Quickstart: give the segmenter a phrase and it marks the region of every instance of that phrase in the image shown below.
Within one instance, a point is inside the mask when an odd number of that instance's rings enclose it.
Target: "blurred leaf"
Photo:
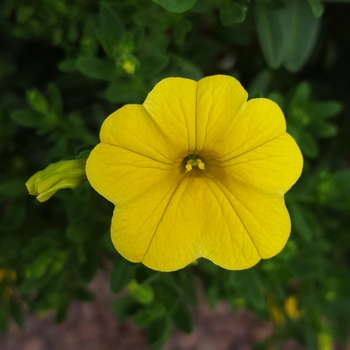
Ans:
[[[50,110],[54,113],[58,115],[60,115],[62,113],[63,105],[62,97],[59,89],[58,88],[55,84],[49,84],[47,90],[48,94],[48,98],[50,106]]]
[[[150,285],[144,284],[139,284],[135,279],[128,283],[128,289],[131,296],[138,302],[145,305],[152,303],[154,299],[154,293],[153,289]]]
[[[262,97],[266,95],[267,91],[272,79],[271,71],[267,69],[263,70],[257,74],[247,90],[249,95],[249,98]]]
[[[30,6],[22,6],[24,5],[20,6],[19,7],[16,13],[16,19],[18,23],[24,23],[28,21],[32,16],[34,12],[34,8]]]
[[[264,310],[265,306],[265,299],[262,293],[262,283],[256,269],[248,269],[250,270],[239,271],[236,275],[237,280],[238,280],[241,287],[243,289],[246,300],[255,307],[253,308],[259,310]]]
[[[292,72],[297,72],[305,65],[315,45],[320,24],[320,20],[313,15],[310,8],[305,0],[295,0],[285,2],[285,7],[278,9],[271,8],[262,1],[256,2],[255,12],[256,16],[257,32],[261,48],[268,65],[272,68],[277,68],[283,63],[286,69]]]
[[[192,8],[197,1],[198,0],[151,0],[154,2],[158,4],[168,11],[176,13],[180,13],[185,12]]]
[[[170,321],[168,317],[161,317],[154,321],[148,328],[147,333],[147,337],[148,343],[152,345],[152,348],[159,349],[160,349],[167,339],[169,337],[171,329],[171,325]]]
[[[17,124],[21,126],[32,128],[36,128],[42,126],[44,120],[44,116],[39,113],[29,110],[19,109],[21,110],[16,110],[12,112],[10,116],[13,121]]]
[[[317,157],[319,149],[317,144],[314,138],[310,133],[305,130],[300,130],[291,126],[292,125],[288,125],[288,131],[293,137],[298,144],[303,154],[304,155],[310,158],[314,158]]]
[[[199,0],[201,1],[197,1],[193,7],[192,6],[191,11],[198,13],[207,13],[211,12],[215,10],[219,7],[220,3],[220,1],[214,0]]]
[[[121,257],[117,257],[114,261],[113,267],[111,272],[110,281],[110,287],[113,292],[117,293],[123,290],[127,285],[134,277],[137,266],[136,264],[128,262],[128,261]]]
[[[152,322],[161,317],[164,315],[166,311],[163,305],[159,303],[154,303],[156,304],[149,305],[143,308],[138,309],[136,313],[134,314],[133,319],[134,324],[139,327],[144,327],[148,326]]]
[[[95,79],[104,80],[109,81],[113,79],[115,72],[116,67],[112,62],[92,57],[87,58],[80,58],[77,63],[77,67],[80,72],[89,77]]]
[[[32,90],[28,90],[26,93],[27,101],[32,108],[37,112],[42,114],[46,114],[48,111],[48,103],[46,99],[38,90],[34,89]]]
[[[243,5],[236,2],[232,0],[221,0],[219,11],[220,18],[221,22],[224,26],[240,23],[244,22],[244,21],[246,17],[246,12],[248,8],[248,5]]]
[[[313,14],[316,17],[321,17],[323,15],[324,9],[324,8],[320,0],[307,0],[309,4]]]
[[[313,130],[318,137],[321,138],[327,138],[332,137],[338,134],[338,128],[337,126],[330,123],[325,122],[321,121],[316,121],[318,122],[313,123],[312,128],[313,126]]]
[[[287,1],[285,8],[281,10],[281,19],[283,35],[283,39],[286,43],[284,54],[283,63],[286,69],[292,72],[297,72],[305,65],[313,50],[316,43],[318,33],[320,25],[320,20],[313,15],[310,8],[305,0],[296,0],[292,1]]]
[[[257,34],[262,52],[267,63],[270,67],[274,69],[278,68],[281,64],[283,60],[285,53],[286,42],[285,41],[282,30],[281,18],[280,10],[272,9],[264,4],[260,1],[256,1],[255,6],[255,13]]]
[[[175,324],[178,329],[185,333],[189,334],[193,331],[192,317],[187,308],[185,304],[182,300],[179,300],[178,304],[172,316]]]
[[[145,58],[140,60],[140,67],[137,72],[139,76],[141,76],[145,78],[150,78],[154,76],[160,72],[167,66],[169,62],[169,58],[167,56],[161,55],[150,55]]]
[[[128,296],[127,297],[114,301],[111,306],[111,310],[117,315],[117,318],[120,323],[124,322],[132,315],[136,312],[139,307],[139,306],[133,299]]]
[[[104,43],[108,45],[109,44],[115,45],[119,44],[123,37],[125,33],[125,29],[123,23],[114,11],[107,7],[101,9],[99,16],[99,21],[101,26],[98,32],[98,38]]]
[[[144,28],[140,27],[136,27],[130,32],[134,40],[134,47],[135,51],[138,51],[143,42],[145,36],[145,32]]]
[[[339,113],[340,113],[343,108],[342,104],[338,102],[332,101],[325,101],[327,102],[322,102],[310,103],[308,107],[308,109],[312,115],[313,115],[318,119],[326,119],[332,117],[333,117]]]
[[[145,97],[142,91],[143,87],[132,81],[131,82],[119,80],[114,80],[111,84],[107,90],[106,95],[107,99],[111,102],[118,103],[142,103]]]
[[[61,62],[60,62],[58,66],[58,69],[63,72],[73,72],[77,70],[77,62],[74,60],[65,60]]]
[[[289,203],[288,208],[291,217],[292,223],[292,227],[296,229],[300,236],[304,241],[304,242],[309,243],[314,235],[314,230],[304,213],[305,209],[302,208],[299,204],[295,203]]]
[[[174,39],[176,44],[180,46],[184,44],[187,33],[191,31],[192,30],[192,26],[191,22],[186,20],[182,20],[175,26],[174,33]]]

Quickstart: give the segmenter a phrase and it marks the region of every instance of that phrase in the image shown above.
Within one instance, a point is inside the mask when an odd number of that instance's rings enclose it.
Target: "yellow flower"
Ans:
[[[291,319],[296,320],[300,318],[300,313],[298,305],[298,300],[296,296],[294,295],[290,295],[292,296],[287,297],[284,302],[284,308],[286,313],[289,317]]]
[[[253,266],[261,259],[269,258],[277,254],[285,245],[290,232],[290,219],[284,201],[284,194],[300,176],[302,165],[302,156],[296,143],[286,131],[285,119],[279,107],[272,101],[261,98],[247,101],[247,93],[236,79],[228,76],[211,76],[197,82],[180,78],[167,78],[157,84],[147,97],[143,105],[127,105],[118,110],[106,119],[100,133],[101,143],[94,148],[87,161],[87,177],[93,187],[115,205],[111,230],[112,240],[119,253],[132,262],[140,262],[153,269],[163,271],[178,270],[202,256],[227,269],[244,269]]]

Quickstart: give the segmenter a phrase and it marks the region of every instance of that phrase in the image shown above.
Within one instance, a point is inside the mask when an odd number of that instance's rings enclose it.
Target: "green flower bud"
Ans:
[[[137,58],[132,55],[128,54],[127,54],[120,57],[117,63],[122,69],[125,73],[130,74],[134,74],[139,65]]]
[[[26,186],[30,195],[37,196],[38,201],[42,202],[46,201],[58,191],[58,190],[66,188],[76,188],[82,181],[86,180],[85,168],[86,162],[86,158],[82,158],[75,160],[65,160],[52,164],[51,164],[44,169],[36,173],[26,182]]]

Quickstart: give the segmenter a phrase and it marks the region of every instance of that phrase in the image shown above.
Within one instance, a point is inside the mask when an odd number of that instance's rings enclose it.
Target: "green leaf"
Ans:
[[[133,321],[136,326],[140,327],[144,327],[148,326],[152,322],[161,317],[165,314],[165,308],[162,304],[158,303],[152,305],[148,305],[147,307],[137,310],[137,311],[133,317]]]
[[[291,72],[297,72],[305,65],[315,46],[320,25],[320,20],[313,15],[310,8],[305,0],[294,0],[292,1],[287,1],[285,8],[281,10],[281,19],[283,38],[286,46],[285,47],[283,61],[285,68]]]
[[[224,26],[240,23],[244,22],[244,21],[246,17],[246,12],[248,8],[248,6],[239,4],[231,0],[222,0],[219,10],[219,14],[221,22]]]
[[[110,287],[113,293],[118,293],[124,289],[130,281],[134,278],[135,272],[137,265],[129,262],[121,257],[117,257],[114,262],[110,277]]]
[[[322,121],[316,121],[318,122],[312,124],[312,129],[319,138],[327,138],[332,137],[338,134],[338,128],[336,125]]]
[[[116,46],[122,39],[125,33],[125,29],[123,23],[114,11],[107,7],[101,9],[99,16],[99,21],[102,29],[101,33],[104,40],[112,40]]]
[[[293,96],[291,99],[290,104],[293,106],[298,106],[304,103],[310,99],[311,91],[311,89],[310,84],[304,81],[301,81],[297,86],[294,91]]]
[[[137,72],[139,76],[145,77],[146,78],[150,78],[154,76],[160,72],[167,66],[169,62],[169,58],[167,56],[163,55],[150,55],[140,61],[140,67]]]
[[[16,13],[16,18],[17,22],[22,24],[23,23],[27,22],[32,16],[34,12],[34,8],[30,6],[22,6],[24,5],[20,6],[19,7]]]
[[[305,65],[312,52],[315,45],[320,25],[320,20],[314,16],[305,0],[294,0],[292,1],[286,1],[284,8],[275,9],[268,6],[261,1],[256,2],[255,12],[256,18],[258,39],[264,56],[268,64],[272,68],[278,68],[282,63],[286,69],[292,72],[297,72]]]
[[[266,95],[268,89],[272,79],[271,71],[267,69],[265,69],[258,73],[254,79],[251,83],[248,89],[249,98],[261,97]]]
[[[320,0],[307,0],[314,16],[316,17],[320,17],[322,16],[324,11],[324,7],[321,2]]]
[[[247,269],[249,270],[239,271],[236,276],[238,280],[239,285],[243,288],[243,292],[246,297],[247,302],[248,302],[257,310],[264,310],[266,301],[262,293],[262,283],[256,269]]]
[[[191,12],[202,13],[207,13],[212,12],[218,8],[220,4],[220,2],[216,0],[199,0],[201,1],[197,1],[191,10]]]
[[[161,6],[168,11],[176,13],[181,13],[187,11],[192,8],[197,1],[198,0],[151,0]]]
[[[64,60],[58,64],[58,69],[63,72],[73,72],[77,70],[77,64],[75,60]]]
[[[326,102],[320,102],[310,103],[308,106],[308,110],[315,118],[316,119],[325,119],[336,116],[339,112],[340,113],[343,108],[342,104],[338,102],[334,101],[328,101]]]
[[[107,99],[111,102],[118,103],[142,103],[147,93],[142,91],[143,87],[138,84],[139,83],[119,80],[115,80],[111,84],[107,90],[106,95]]]
[[[288,131],[293,137],[298,144],[303,154],[304,155],[310,158],[316,158],[318,154],[318,145],[315,140],[313,136],[311,134],[304,130],[299,130],[295,128],[292,128],[289,124],[288,129]]]
[[[58,115],[62,114],[63,103],[61,93],[57,86],[55,84],[51,83],[50,85],[49,83],[47,90],[48,98],[50,106],[50,110],[54,113]]]
[[[116,67],[113,62],[91,57],[87,58],[80,58],[77,63],[77,67],[80,72],[89,77],[94,79],[110,81],[113,79],[115,72]]]
[[[280,22],[280,16],[281,18],[280,10],[275,9],[268,6],[259,1],[256,1],[255,6],[256,29],[258,38],[263,55],[267,63],[271,68],[275,69],[279,67],[282,63],[284,56],[286,43],[283,37],[282,29],[282,25]]]
[[[153,289],[150,285],[144,284],[139,284],[134,278],[128,285],[128,289],[131,296],[138,302],[145,305],[152,303],[154,299],[154,293]]]
[[[121,323],[125,322],[128,318],[136,312],[139,306],[133,299],[128,296],[127,297],[120,299],[117,300],[112,303],[111,308],[112,312],[114,312],[117,316],[118,321]]]
[[[46,114],[48,111],[48,103],[46,99],[38,90],[34,89],[26,91],[26,95],[27,101],[32,108],[37,112],[42,114]]]
[[[291,202],[293,203],[289,203],[288,208],[291,218],[292,223],[292,227],[297,231],[305,243],[309,243],[314,235],[314,230],[304,213],[306,211],[299,204],[295,203]]]
[[[188,334],[192,332],[193,328],[192,319],[191,315],[188,310],[185,304],[182,300],[179,300],[179,302],[172,316],[175,324],[178,329]]]
[[[149,327],[147,331],[147,338],[148,342],[152,345],[152,348],[156,349],[160,349],[170,335],[171,329],[171,323],[169,319],[169,318],[164,316],[164,317],[159,318],[152,323]]]
[[[178,22],[174,30],[174,39],[176,44],[180,46],[184,44],[187,33],[191,31],[192,29],[192,24],[190,21],[186,20],[181,20],[183,21]]]

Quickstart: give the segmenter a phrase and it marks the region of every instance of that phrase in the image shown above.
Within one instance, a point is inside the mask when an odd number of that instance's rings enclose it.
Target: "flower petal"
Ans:
[[[101,129],[100,136],[101,142],[104,143],[117,146],[126,150],[141,154],[163,163],[172,163],[178,157],[180,152],[178,144],[169,143],[168,139],[159,126],[151,117],[142,105],[126,105],[110,115],[104,122]],[[187,151],[187,144],[185,148]]]
[[[219,178],[230,188],[234,188],[237,186],[242,186],[248,189],[254,189],[262,193],[276,195],[280,196],[287,192],[290,187],[294,184],[301,174],[303,162],[301,153],[294,139],[289,134],[285,133],[280,136],[264,143],[224,162],[212,161],[207,161],[207,171]]]
[[[268,258],[277,254],[285,245],[289,236],[291,227],[289,215],[284,203],[284,196],[271,196],[262,194],[238,184],[227,183],[218,177],[207,174],[208,178],[212,180],[208,183],[211,188],[218,193],[218,201],[220,201],[224,210],[223,214],[232,235],[232,240],[244,242],[246,245],[246,240],[250,241],[253,245],[255,251],[250,251],[246,246],[242,246],[241,253],[244,258],[243,263],[249,262],[252,259],[249,254],[256,258],[256,253],[261,258]],[[220,260],[215,262],[222,266],[231,269],[236,269],[235,264],[239,263],[231,258],[231,262],[224,256],[217,256]],[[203,244],[207,247],[211,247],[213,242],[213,235],[208,235],[208,240]],[[209,250],[203,256],[212,259],[213,251]],[[220,249],[225,250],[225,244]],[[229,246],[229,240],[225,243]],[[242,265],[242,268],[250,267]]]
[[[203,157],[206,157],[206,153],[211,152],[214,157],[220,161],[224,161],[245,152],[279,136],[286,132],[286,125],[284,116],[278,105],[272,101],[262,98],[250,100],[244,104],[238,104],[236,100],[232,107],[228,96],[217,101],[215,99],[210,106],[208,101],[207,109],[211,108],[210,115],[216,116],[217,119],[211,117],[213,126],[207,128],[207,135],[204,146]],[[226,104],[226,109],[224,112],[216,111],[221,104]],[[201,115],[206,113],[204,111],[200,111]],[[228,111],[232,108],[233,113]],[[239,102],[242,103],[243,96]]]
[[[158,83],[148,95],[143,105],[150,115],[162,134],[167,147],[173,147],[179,151],[185,151],[184,156],[194,153],[196,135],[195,130],[196,122],[196,95],[197,83],[192,80],[180,78],[167,78]]]
[[[107,199],[120,207],[132,200],[136,201],[136,211],[138,207],[137,200],[145,195],[150,203],[158,201],[179,176],[181,173],[180,163],[168,164],[157,161],[147,156],[136,153],[117,146],[104,143],[100,143],[94,148],[89,157],[87,162],[86,171],[88,179],[94,189]]]
[[[172,271],[183,267],[201,257],[206,257],[221,266],[230,269],[241,269],[250,267],[257,263],[261,257],[259,252],[255,246],[255,241],[251,239],[242,220],[228,199],[226,193],[210,179],[199,176],[187,174],[180,180],[175,181],[165,192],[163,197],[150,201],[148,195],[133,198],[127,205],[116,207],[113,218],[112,227],[112,239],[117,250],[127,259],[134,262],[140,262],[153,269],[161,271]],[[261,232],[260,226],[255,233],[258,237]]]
[[[235,118],[244,105],[247,100],[248,94],[237,80],[232,77],[221,75],[217,75],[204,78],[198,82],[197,93],[197,118],[196,122],[197,130],[197,141],[195,153],[199,153],[205,148],[210,147],[214,152],[216,151],[220,154],[224,152],[228,153],[235,145],[231,145],[235,134],[241,133],[234,123]]]

